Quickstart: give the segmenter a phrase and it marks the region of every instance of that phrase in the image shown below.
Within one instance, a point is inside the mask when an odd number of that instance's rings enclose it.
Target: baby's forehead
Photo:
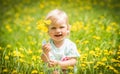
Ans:
[[[63,23],[61,24],[52,24],[49,26],[55,26],[53,27],[62,26],[67,26],[67,24]]]

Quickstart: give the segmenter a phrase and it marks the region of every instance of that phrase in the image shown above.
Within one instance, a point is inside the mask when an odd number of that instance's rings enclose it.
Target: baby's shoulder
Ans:
[[[72,46],[76,46],[76,44],[72,41],[70,39],[66,39],[65,44],[70,47]]]

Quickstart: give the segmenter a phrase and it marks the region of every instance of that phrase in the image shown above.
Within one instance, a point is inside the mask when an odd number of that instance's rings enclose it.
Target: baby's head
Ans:
[[[51,22],[51,24],[66,24],[68,28],[69,31],[69,27],[68,16],[67,15],[64,11],[56,9],[54,10],[53,10],[47,14],[49,15],[46,16],[46,20],[50,20]]]
[[[56,9],[54,10],[53,10],[47,14],[49,15],[46,16],[46,20],[50,20],[51,22],[51,23],[48,27],[48,33],[53,40],[56,41],[60,41],[64,39],[69,33],[69,27],[68,18],[67,14],[63,11]]]

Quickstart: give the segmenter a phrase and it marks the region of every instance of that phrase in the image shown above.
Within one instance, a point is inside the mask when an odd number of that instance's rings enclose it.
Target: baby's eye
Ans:
[[[64,26],[59,27],[62,28],[64,28]]]
[[[50,28],[53,29],[57,29],[54,27]]]

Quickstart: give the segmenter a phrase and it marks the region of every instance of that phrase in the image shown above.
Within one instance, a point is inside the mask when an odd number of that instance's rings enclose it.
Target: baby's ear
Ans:
[[[68,24],[67,33],[69,36],[70,32],[71,25]]]
[[[68,26],[67,30],[70,31],[71,25],[69,23]]]

